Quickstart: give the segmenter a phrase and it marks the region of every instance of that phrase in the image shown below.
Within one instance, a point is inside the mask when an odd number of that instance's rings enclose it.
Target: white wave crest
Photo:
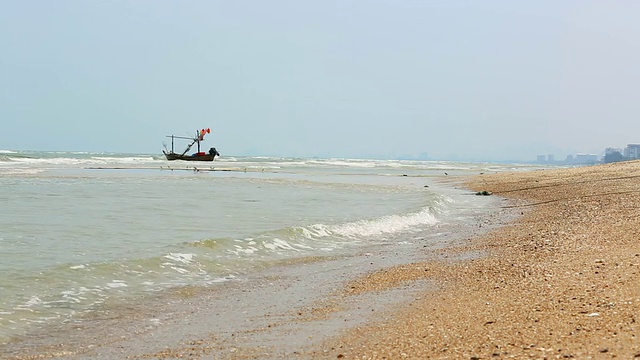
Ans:
[[[194,254],[190,253],[170,253],[166,255],[165,254],[164,258],[177,262],[187,264],[191,263],[193,260]]]
[[[264,247],[269,249],[272,250],[280,249],[287,250],[297,250],[287,242],[281,239],[275,238],[272,243],[266,243],[265,242]]]
[[[128,286],[125,281],[119,280],[113,280],[112,282],[105,284],[110,288],[115,288],[128,287]]]
[[[44,302],[37,296],[32,296],[25,304],[25,306],[30,307],[36,305],[41,304]]]
[[[418,212],[405,215],[392,215],[372,220],[364,220],[336,225],[329,225],[317,224],[302,230],[305,237],[312,237],[339,236],[352,239],[356,238],[385,235],[411,231],[419,227],[427,226],[436,224],[439,220],[426,208]]]
[[[36,169],[32,168],[20,169],[15,168],[17,169],[0,169],[0,173],[3,175],[32,175],[40,173],[45,171],[42,169]]]

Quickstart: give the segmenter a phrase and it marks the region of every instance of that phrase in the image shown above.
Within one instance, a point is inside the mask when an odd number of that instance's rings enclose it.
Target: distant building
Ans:
[[[609,147],[605,149],[605,155],[609,155],[617,153],[622,153],[622,150],[619,148],[615,148]]]
[[[628,144],[623,153],[626,158],[631,160],[634,159],[640,159],[640,144]]]
[[[598,162],[599,156],[596,154],[576,154],[575,156],[573,155],[567,155],[566,159],[564,161],[565,164],[573,164],[577,165],[594,164]]]
[[[548,156],[547,154],[547,161],[550,163],[555,162],[555,159],[553,154],[549,154]]]
[[[624,155],[622,153],[621,149],[617,148],[612,148],[610,147],[605,149],[604,163],[608,163],[622,161],[626,160],[625,159]]]
[[[598,155],[596,154],[576,154],[575,159],[575,163],[580,164],[593,164],[598,162]]]
[[[545,155],[537,155],[537,162],[542,163],[543,163],[547,160],[546,159]]]

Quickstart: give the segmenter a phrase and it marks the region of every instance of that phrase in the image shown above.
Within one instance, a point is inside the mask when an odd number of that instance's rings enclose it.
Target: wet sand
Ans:
[[[451,179],[451,185],[489,192],[504,199],[502,212],[456,229],[442,229],[448,239],[436,247],[420,237],[346,257],[298,260],[224,287],[207,289],[181,289],[167,297],[147,300],[107,316],[21,338],[0,352],[3,358],[26,359],[58,358],[73,359],[158,359],[162,358],[215,359],[334,358],[357,359],[441,358],[446,359],[541,358],[640,358],[640,161],[598,166],[481,176]],[[520,217],[505,223],[515,211]]]

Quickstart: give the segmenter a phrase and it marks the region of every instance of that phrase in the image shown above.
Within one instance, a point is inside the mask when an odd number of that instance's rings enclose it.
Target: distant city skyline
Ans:
[[[600,162],[608,162],[640,159],[640,143],[631,143],[633,144],[628,144],[624,147],[608,147],[597,153],[583,153],[567,154],[564,159],[559,159],[555,158],[555,154],[543,154],[537,155],[536,160],[537,163],[554,163],[577,164],[586,164]]]

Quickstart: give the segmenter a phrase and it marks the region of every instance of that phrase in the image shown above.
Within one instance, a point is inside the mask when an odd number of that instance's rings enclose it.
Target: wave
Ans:
[[[107,163],[131,163],[152,162],[158,159],[152,156],[148,156],[138,155],[140,156],[120,157],[100,157],[92,156],[89,160]]]
[[[48,152],[46,153],[0,153],[0,162],[11,163],[17,166],[71,167],[82,166],[107,166],[130,165],[156,165],[167,161],[162,158],[149,155],[141,155],[123,154],[119,156],[115,154],[109,154],[83,153],[77,152],[73,153],[69,152]]]
[[[390,215],[379,219],[371,220],[361,220],[356,222],[333,226],[315,225],[314,230],[333,236],[339,236],[348,239],[374,236],[391,235],[408,231],[424,226],[430,226],[436,224],[438,220],[429,208],[423,208],[421,211],[404,215]]]
[[[345,167],[368,168],[373,168],[378,166],[378,161],[372,160],[348,159],[312,159],[314,160],[309,160],[305,163],[312,165],[330,166]]]
[[[268,257],[272,255],[284,255],[314,253],[321,251],[332,251],[361,244],[371,244],[384,242],[397,238],[400,234],[415,232],[436,225],[439,221],[433,208],[425,207],[418,211],[404,214],[395,214],[372,219],[366,219],[338,224],[314,224],[302,226],[293,226],[265,232],[241,239],[225,238],[208,239],[187,244],[191,246],[209,248],[213,253],[236,257],[251,256]]]
[[[406,232],[422,229],[438,222],[434,213],[430,208],[423,208],[418,211],[336,224],[314,224],[302,226],[291,226],[255,234],[242,238],[225,237],[178,244],[154,256],[101,262],[84,262],[60,264],[49,271],[32,275],[18,274],[16,269],[1,274],[4,279],[23,277],[27,282],[37,284],[30,288],[28,296],[0,300],[0,311],[10,309],[5,318],[10,319],[28,318],[33,321],[40,321],[46,318],[67,319],[77,313],[94,310],[106,303],[113,304],[121,299],[126,303],[128,297],[138,294],[159,291],[177,286],[190,285],[208,285],[232,280],[237,275],[285,259],[297,258],[311,255],[332,254],[339,250],[349,247],[385,241]],[[34,278],[43,276],[53,280],[39,284]]]
[[[164,255],[143,259],[134,259],[121,261],[74,264],[62,264],[50,270],[33,275],[24,274],[17,271],[3,272],[4,278],[22,278],[31,285],[26,291],[13,290],[19,292],[18,296],[0,298],[0,344],[9,334],[22,332],[30,326],[36,324],[63,322],[80,314],[87,313],[106,307],[111,307],[129,303],[133,297],[190,284],[205,285],[232,280],[234,276],[227,271],[216,270],[216,264],[201,263],[191,253],[168,253]]]
[[[2,278],[8,279],[21,277],[27,282],[33,284],[23,295],[0,299],[0,312],[4,312],[0,320],[0,340],[10,332],[3,333],[2,325],[12,322],[26,325],[44,322],[65,321],[77,315],[130,302],[133,297],[186,285],[210,285],[233,280],[237,276],[258,268],[271,266],[281,260],[297,258],[312,255],[331,254],[346,247],[383,241],[386,237],[436,224],[437,218],[430,209],[424,208],[419,211],[337,224],[318,224],[286,227],[244,238],[221,238],[178,244],[154,256],[101,262],[81,262],[60,264],[51,270],[31,275],[19,273],[17,269],[2,273]],[[48,281],[40,282],[36,280],[45,277]]]

